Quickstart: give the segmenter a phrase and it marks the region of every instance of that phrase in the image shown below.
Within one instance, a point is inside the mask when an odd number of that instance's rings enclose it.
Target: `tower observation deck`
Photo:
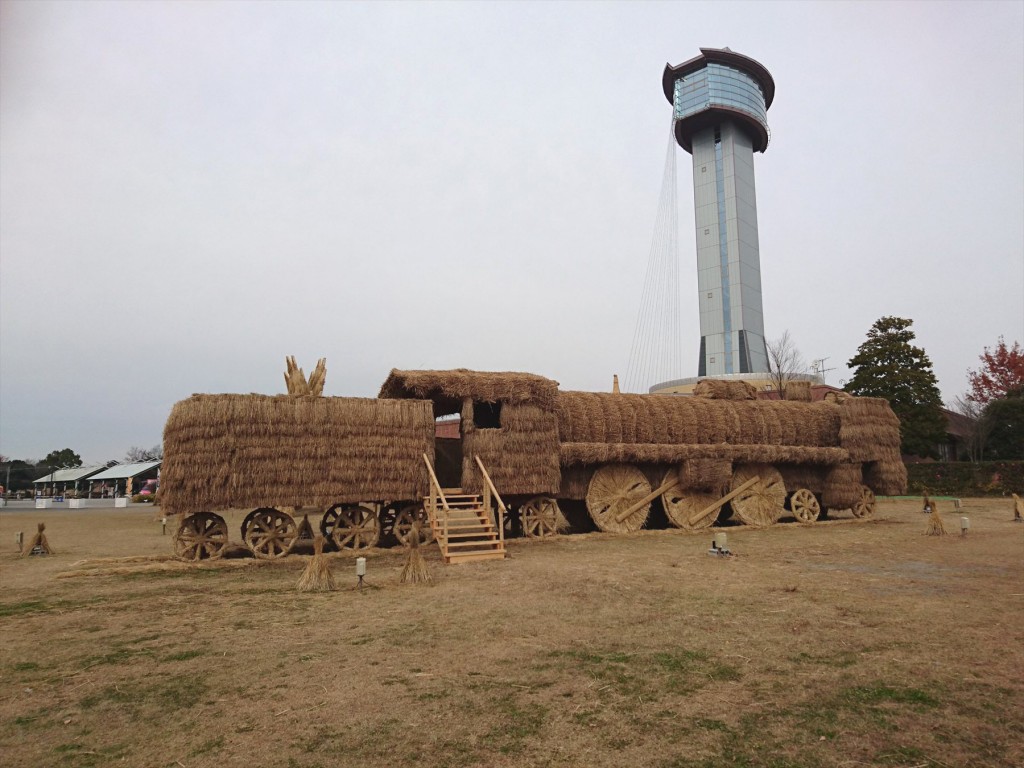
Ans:
[[[701,342],[698,376],[768,372],[768,359],[764,334],[753,154],[766,151],[770,136],[766,115],[774,96],[774,81],[766,68],[753,59],[727,49],[701,48],[700,55],[674,67],[666,64],[663,76],[663,90],[674,109],[674,131],[677,143],[692,155]]]

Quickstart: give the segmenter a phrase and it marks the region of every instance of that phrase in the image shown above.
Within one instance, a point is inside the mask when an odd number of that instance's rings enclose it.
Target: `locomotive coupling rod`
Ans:
[[[722,507],[727,502],[746,491],[760,481],[760,476],[754,476],[733,490],[704,509],[690,516],[687,522],[691,526],[698,523],[708,516]]]
[[[667,482],[625,510],[616,514],[615,518],[616,522],[621,523],[644,506],[648,504],[663,493],[667,492],[678,485],[678,480],[673,479]]]

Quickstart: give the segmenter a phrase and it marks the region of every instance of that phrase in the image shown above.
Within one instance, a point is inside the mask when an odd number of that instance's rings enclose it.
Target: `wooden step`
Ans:
[[[448,564],[459,564],[477,561],[494,560],[501,560],[505,559],[505,555],[504,551],[496,551],[473,553],[454,553],[446,557],[445,560]]]
[[[449,539],[468,539],[471,537],[479,537],[481,541],[493,540],[497,540],[498,534],[494,531],[478,531],[480,532],[449,533],[447,537]]]
[[[486,547],[489,552],[495,545],[499,545],[502,543],[494,539],[493,541],[469,541],[447,542],[447,549],[458,548],[464,548],[475,547],[483,549]]]

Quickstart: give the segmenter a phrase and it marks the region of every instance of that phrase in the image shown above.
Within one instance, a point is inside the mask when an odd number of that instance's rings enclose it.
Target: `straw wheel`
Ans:
[[[358,505],[343,506],[339,512],[337,522],[332,531],[332,539],[339,550],[347,548],[358,550],[373,547],[380,541],[380,523],[374,511],[366,507]]]
[[[398,509],[392,529],[395,538],[403,545],[408,545],[414,521],[419,521],[419,543],[428,544],[432,542],[434,537],[427,513],[422,504],[412,504]]]
[[[689,522],[690,516],[705,509],[721,497],[720,493],[701,491],[691,491],[683,490],[677,485],[662,494],[661,499],[667,518],[672,525],[683,530],[695,531],[711,526],[718,518],[717,511],[707,515],[692,525]],[[677,478],[677,471],[672,467],[667,473],[662,483],[663,485],[673,479]]]
[[[766,527],[775,523],[783,515],[786,491],[782,476],[773,466],[765,464],[747,464],[736,467],[731,482],[731,490],[735,490],[753,477],[758,477],[757,482],[731,500],[732,509],[743,522],[754,527]]]
[[[259,508],[246,517],[247,526],[243,521],[243,540],[256,557],[262,559],[277,559],[285,556],[290,552],[298,538],[298,526],[290,515],[273,508]]]
[[[815,495],[809,489],[801,488],[794,492],[790,498],[790,508],[793,515],[799,522],[806,523],[810,523],[814,522],[819,518],[821,511],[820,505]]]
[[[558,534],[559,522],[561,514],[555,499],[547,496],[538,496],[524,503],[519,510],[522,529],[525,536],[531,538],[547,538]]]
[[[207,512],[200,512],[187,516],[182,520],[174,537],[174,552],[180,560],[194,561],[220,559],[228,545],[228,530],[225,520],[218,515]]]
[[[860,485],[860,497],[851,510],[855,517],[860,518],[869,518],[873,516],[876,504],[876,500],[874,492],[866,486]]]
[[[644,505],[620,522],[616,519],[618,515],[638,503],[652,491],[650,485],[641,471],[633,465],[615,464],[600,467],[594,474],[589,484],[586,499],[586,503],[589,514],[599,529],[606,532],[626,532],[639,530],[646,521],[650,508],[650,502]]]

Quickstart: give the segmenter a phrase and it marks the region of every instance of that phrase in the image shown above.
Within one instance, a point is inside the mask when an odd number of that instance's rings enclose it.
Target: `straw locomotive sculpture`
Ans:
[[[905,492],[907,474],[900,457],[899,422],[885,399],[836,396],[825,402],[808,402],[810,388],[792,382],[784,400],[762,400],[746,382],[704,380],[691,397],[560,391],[557,382],[530,373],[392,370],[375,399],[322,396],[326,364],[322,359],[308,378],[290,357],[284,374],[288,395],[196,395],[175,405],[165,427],[161,493],[166,514],[182,513],[182,527],[197,528],[209,509],[251,508],[242,524],[242,540],[257,557],[270,560],[289,554],[299,536],[301,520],[290,508],[316,509],[321,516],[309,522],[325,539],[324,546],[356,550],[376,546],[393,521],[430,518],[438,531],[446,530],[436,513],[452,519],[441,499],[446,488],[464,505],[477,503],[479,524],[493,525],[487,536],[459,533],[440,543],[444,557],[492,537],[489,554],[501,555],[504,535],[492,510],[518,515],[524,535],[542,539],[587,516],[601,531],[628,532],[647,526],[652,504],[660,502],[670,525],[696,532],[727,514],[752,527],[770,526],[787,513],[809,524],[828,511],[850,510],[855,517],[870,517],[877,493],[893,495]],[[456,435],[438,432],[436,418],[455,416]]]

